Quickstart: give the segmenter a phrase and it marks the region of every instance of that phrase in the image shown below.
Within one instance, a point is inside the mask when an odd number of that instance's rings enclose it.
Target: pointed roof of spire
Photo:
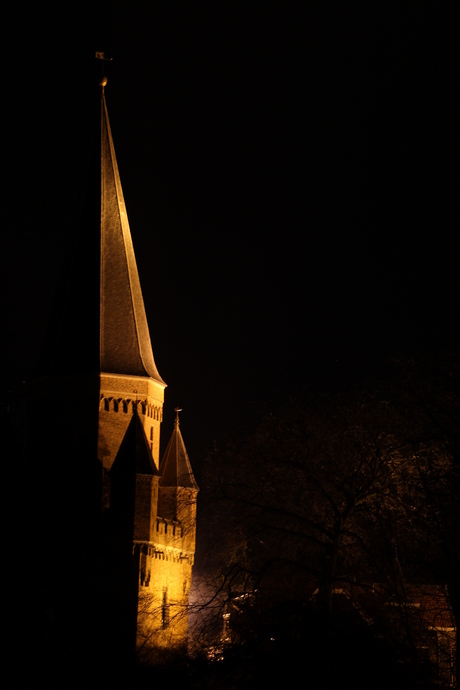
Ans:
[[[100,371],[102,372],[151,377],[161,384],[166,385],[159,374],[154,360],[140,283],[111,131],[104,91],[106,79],[101,82],[102,89],[101,104],[101,253],[100,276]]]
[[[179,425],[179,414],[180,410],[176,407],[176,418],[173,432],[160,465],[160,473],[161,477],[160,482],[160,487],[187,488],[198,490],[198,486],[195,480],[189,459],[182,436]]]

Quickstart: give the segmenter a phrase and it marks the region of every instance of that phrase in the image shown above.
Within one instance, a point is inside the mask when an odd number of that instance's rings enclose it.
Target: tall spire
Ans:
[[[158,382],[165,385],[155,365],[140,283],[111,131],[105,97],[105,86],[108,80],[104,77],[101,83],[102,88],[101,101],[101,253],[100,276],[100,372],[150,377]]]

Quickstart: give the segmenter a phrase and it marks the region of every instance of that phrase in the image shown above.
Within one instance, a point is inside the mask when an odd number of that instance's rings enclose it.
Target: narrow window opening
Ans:
[[[168,601],[168,592],[167,588],[163,588],[162,601],[162,624],[163,628],[167,628],[169,626],[170,618],[170,613]]]

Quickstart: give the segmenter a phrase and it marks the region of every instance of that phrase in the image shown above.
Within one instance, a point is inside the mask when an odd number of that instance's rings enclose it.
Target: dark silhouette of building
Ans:
[[[100,141],[99,173],[89,183],[91,202],[65,269],[65,279],[52,317],[39,372],[26,387],[25,404],[15,422],[24,434],[24,453],[27,458],[28,524],[36,587],[36,618],[42,632],[40,644],[50,657],[129,663],[136,653],[149,660],[158,658],[159,651],[182,648],[187,644],[187,612],[195,548],[196,501],[198,490],[179,427],[178,411],[169,446],[160,465],[160,437],[165,385],[155,363],[106,104],[104,78],[101,82]]]

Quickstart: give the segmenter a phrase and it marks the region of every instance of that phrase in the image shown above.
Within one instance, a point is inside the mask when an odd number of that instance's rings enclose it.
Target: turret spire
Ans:
[[[198,489],[193,473],[188,455],[179,426],[179,413],[181,409],[175,407],[176,416],[174,429],[160,465],[160,472],[161,476],[160,483],[161,487]]]

